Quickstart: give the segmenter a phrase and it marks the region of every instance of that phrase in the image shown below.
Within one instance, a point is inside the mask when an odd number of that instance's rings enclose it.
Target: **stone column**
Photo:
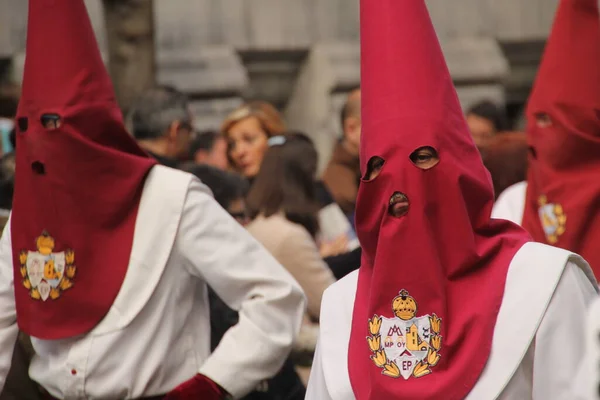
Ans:
[[[234,46],[227,41],[241,37],[235,34],[241,27],[240,0],[175,0],[163,1],[155,1],[156,36],[158,83],[172,85],[186,92],[192,100],[192,111],[195,117],[195,127],[200,130],[217,129],[226,115],[242,102],[241,94],[249,87],[248,75]]]
[[[106,34],[109,56],[109,69],[113,82],[118,103],[125,113],[130,109],[138,96],[145,90],[155,85],[156,81],[154,26],[155,26],[153,0],[103,0]]]
[[[338,42],[329,44],[321,43],[312,46],[308,58],[302,66],[294,87],[290,94],[289,102],[285,110],[285,116],[289,126],[295,130],[299,130],[307,134],[312,138],[319,153],[318,174],[322,172],[326,166],[329,159],[335,143],[341,135],[340,111],[346,99],[347,91],[360,85],[360,45],[355,42]]]

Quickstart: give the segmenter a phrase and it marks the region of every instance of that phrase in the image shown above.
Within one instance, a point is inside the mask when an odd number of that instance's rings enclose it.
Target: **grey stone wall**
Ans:
[[[331,146],[339,132],[338,113],[346,92],[359,84],[359,15],[358,0],[155,0],[158,74],[159,82],[174,84],[187,91],[193,97],[199,128],[216,128],[221,118],[245,98],[259,98],[270,100],[283,110],[292,128],[305,130],[318,142],[324,164]],[[526,98],[546,36],[550,28],[558,0],[426,0],[464,107],[482,98],[520,103]],[[25,40],[26,0],[0,0],[0,58],[13,57],[16,66],[14,76],[20,78]],[[101,48],[106,48],[101,0],[86,0]]]

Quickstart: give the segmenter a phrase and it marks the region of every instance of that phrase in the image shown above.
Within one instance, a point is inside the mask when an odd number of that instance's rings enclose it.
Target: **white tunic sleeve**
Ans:
[[[209,190],[197,180],[192,180],[182,214],[176,248],[187,260],[190,273],[205,280],[230,307],[239,311],[239,323],[227,332],[214,352],[201,367],[199,372],[214,380],[236,398],[243,396],[264,380],[274,376],[283,364],[298,333],[306,305],[305,298],[298,284],[280,264],[240,225],[224,211],[212,197]]]
[[[18,331],[16,320],[16,314],[14,293],[12,259],[12,253],[10,235],[10,219],[5,227],[4,232],[0,241],[0,393],[4,386],[6,378],[10,369],[14,346],[17,339]]]
[[[592,301],[597,297],[596,289],[582,269],[570,261],[566,267],[537,332],[534,345],[533,384],[532,392],[534,400],[553,400],[574,399],[572,391],[578,376],[580,365],[585,353],[585,331],[587,310]],[[531,290],[535,290],[535,284],[532,284]]]
[[[319,344],[317,344],[312,365],[305,399],[308,400],[333,400],[332,399],[328,391],[323,369],[322,355],[319,349]]]

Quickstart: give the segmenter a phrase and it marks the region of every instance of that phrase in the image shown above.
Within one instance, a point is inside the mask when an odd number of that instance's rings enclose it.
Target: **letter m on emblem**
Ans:
[[[395,325],[389,329],[388,334],[387,336],[391,336],[394,334],[399,335],[397,336],[402,336],[401,329],[397,326]]]

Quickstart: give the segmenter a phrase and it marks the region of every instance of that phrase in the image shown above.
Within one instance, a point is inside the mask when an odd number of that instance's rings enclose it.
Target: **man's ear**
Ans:
[[[173,121],[170,125],[167,133],[167,137],[169,141],[173,141],[177,140],[178,133],[181,127],[181,125],[180,121],[176,120],[177,121]]]

